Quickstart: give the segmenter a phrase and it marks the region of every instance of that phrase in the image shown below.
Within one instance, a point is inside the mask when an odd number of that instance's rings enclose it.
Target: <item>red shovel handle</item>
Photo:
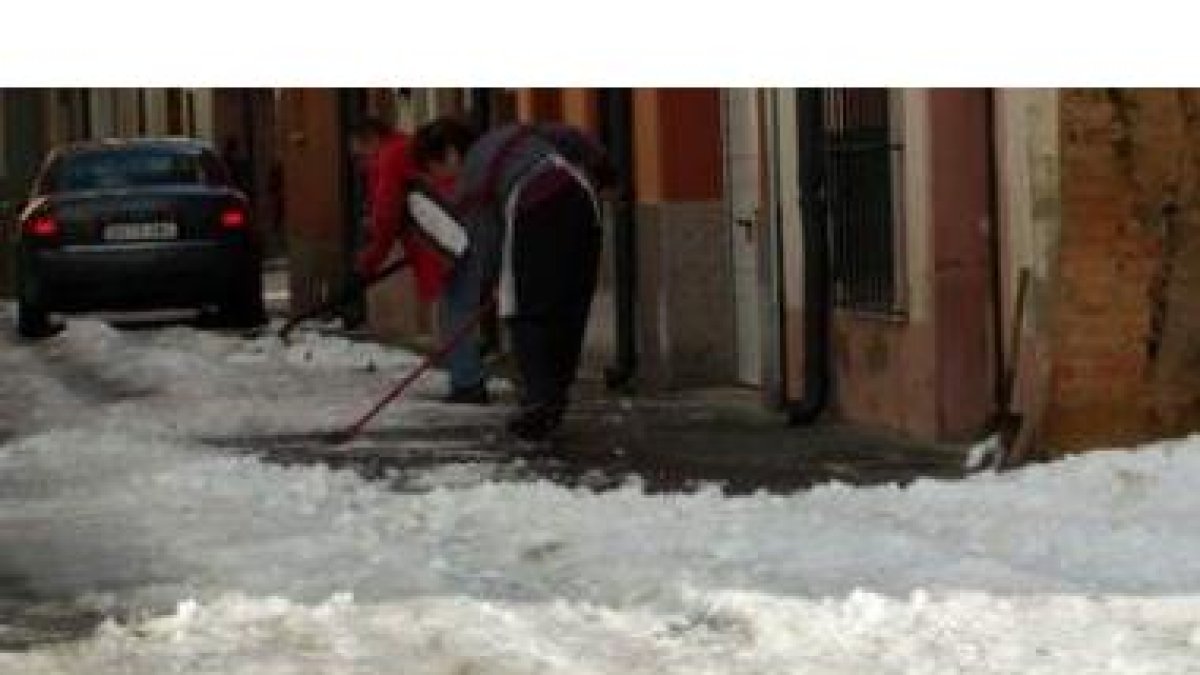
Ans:
[[[399,383],[383,397],[364,415],[353,424],[335,436],[336,444],[345,444],[355,439],[366,425],[380,413],[384,408],[398,397],[427,370],[441,362],[475,327],[495,303],[494,298],[479,307],[437,350],[430,354],[411,372]]]

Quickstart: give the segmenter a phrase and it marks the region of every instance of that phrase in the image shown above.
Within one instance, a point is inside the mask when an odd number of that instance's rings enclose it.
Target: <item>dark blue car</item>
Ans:
[[[189,308],[211,310],[224,326],[249,327],[265,322],[261,275],[261,247],[246,196],[233,185],[228,170],[209,146],[199,140],[141,139],[89,142],[52,150],[36,179],[31,198],[17,221],[18,332],[27,339],[49,334],[51,313]]]

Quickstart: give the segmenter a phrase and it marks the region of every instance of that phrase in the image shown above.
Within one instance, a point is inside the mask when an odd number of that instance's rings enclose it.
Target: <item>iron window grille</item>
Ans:
[[[822,90],[825,192],[829,221],[834,303],[838,306],[855,310],[891,314],[899,311],[897,280],[896,216],[893,189],[893,156],[903,148],[891,140],[891,108],[888,89],[847,88]]]

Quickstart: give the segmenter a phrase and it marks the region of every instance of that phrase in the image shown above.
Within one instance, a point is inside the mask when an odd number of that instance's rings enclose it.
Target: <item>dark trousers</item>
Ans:
[[[547,405],[565,407],[578,367],[595,287],[602,234],[590,196],[581,186],[573,182],[525,210],[518,210],[513,224],[512,263],[516,289],[517,311],[508,324],[522,385],[522,406]]]

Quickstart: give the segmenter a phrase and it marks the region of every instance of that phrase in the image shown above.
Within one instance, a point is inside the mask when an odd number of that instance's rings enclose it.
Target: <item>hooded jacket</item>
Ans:
[[[362,276],[371,276],[385,263],[398,239],[402,246],[416,280],[418,295],[423,302],[430,302],[437,298],[444,289],[451,265],[408,226],[405,205],[405,196],[409,187],[420,175],[409,153],[409,138],[406,134],[394,133],[383,139],[379,150],[371,157],[366,166],[367,196],[369,212],[368,243],[358,255],[357,270]],[[453,185],[435,185],[435,190],[448,195]]]

